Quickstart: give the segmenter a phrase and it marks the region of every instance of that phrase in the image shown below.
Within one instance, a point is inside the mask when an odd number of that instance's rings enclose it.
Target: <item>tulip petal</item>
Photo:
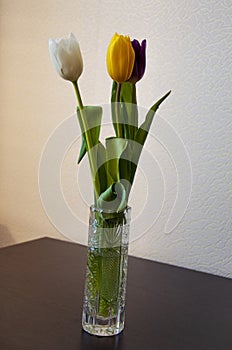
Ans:
[[[131,82],[135,84],[138,81],[142,78],[145,72],[146,64],[146,40],[144,39],[141,44],[141,46],[138,40],[134,39],[132,42],[132,45],[135,52],[135,60],[134,64],[133,71],[129,80]]]
[[[54,66],[59,75],[63,78],[72,82],[76,82],[82,73],[83,69],[83,62],[81,53],[79,45],[72,32],[68,38],[49,39],[49,50],[51,59]]]
[[[107,51],[107,55],[106,59],[108,72],[112,79],[120,83],[128,80],[130,77],[133,69],[135,57],[135,53],[132,46],[130,39],[128,36],[119,35],[116,33],[111,40]]]
[[[57,57],[57,44],[55,40],[53,39],[49,39],[49,51],[51,60],[58,74],[60,75],[60,62],[58,62]]]

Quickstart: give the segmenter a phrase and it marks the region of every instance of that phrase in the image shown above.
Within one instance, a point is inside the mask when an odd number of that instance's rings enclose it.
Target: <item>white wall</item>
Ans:
[[[161,108],[145,151],[131,200],[133,211],[131,254],[225,276],[232,276],[232,266],[231,183],[232,179],[231,162],[232,147],[231,138],[231,26],[232,4],[230,0],[217,0],[129,1],[70,1],[48,0],[44,1],[2,0],[0,5],[1,21],[1,47],[0,70],[1,105],[0,154],[1,159],[0,182],[0,242],[2,246],[44,236],[73,239],[85,244],[87,236],[87,226],[81,224],[74,237],[68,232],[59,232],[49,220],[41,204],[38,183],[38,167],[43,148],[49,136],[59,124],[74,113],[76,103],[71,84],[59,78],[51,64],[48,52],[48,38],[66,35],[72,30],[80,42],[84,60],[84,73],[80,80],[80,85],[85,104],[105,104],[109,102],[111,84],[105,65],[105,54],[109,40],[115,31],[139,39],[147,38],[147,69],[144,78],[138,85],[138,101],[140,106],[147,107],[171,88],[173,93]],[[78,146],[78,141],[70,148],[62,165],[62,186],[67,202],[79,220],[87,221],[89,192],[88,171],[84,162],[80,170],[81,193],[77,193],[75,160]],[[172,207],[178,225],[167,234],[165,229]],[[190,202],[184,215],[178,224],[180,213],[184,214],[184,209],[192,180],[192,188]],[[175,211],[175,201],[177,193],[183,193],[179,211]],[[141,210],[148,199],[150,204],[150,218]],[[143,234],[142,227],[147,225],[147,221],[153,225]],[[152,192],[147,192],[147,184],[152,181]],[[188,162],[188,154],[191,162],[192,176]],[[164,139],[170,149],[164,149]],[[179,153],[175,151],[175,143],[178,139],[177,146]],[[152,163],[158,174],[152,172]],[[157,217],[154,223],[154,212]]]

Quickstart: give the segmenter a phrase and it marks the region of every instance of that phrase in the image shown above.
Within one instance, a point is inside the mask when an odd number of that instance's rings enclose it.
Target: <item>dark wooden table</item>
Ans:
[[[0,249],[0,350],[103,350],[107,349],[120,350],[232,350],[232,280],[142,259],[130,257],[127,294],[126,317],[126,328],[119,336],[104,338],[91,336],[81,330],[81,317],[86,258],[86,248],[77,244],[46,238]]]

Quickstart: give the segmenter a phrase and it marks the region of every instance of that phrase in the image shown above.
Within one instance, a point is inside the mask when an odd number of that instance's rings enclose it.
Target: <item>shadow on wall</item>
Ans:
[[[0,247],[2,247],[14,244],[15,241],[14,240],[10,232],[6,226],[2,225],[0,225]]]

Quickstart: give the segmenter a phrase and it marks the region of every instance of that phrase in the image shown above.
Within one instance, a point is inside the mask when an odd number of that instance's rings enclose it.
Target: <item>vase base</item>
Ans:
[[[101,336],[111,336],[119,334],[124,328],[124,312],[120,313],[118,316],[105,318],[101,317],[92,316],[83,312],[82,325],[83,330],[92,335]]]

